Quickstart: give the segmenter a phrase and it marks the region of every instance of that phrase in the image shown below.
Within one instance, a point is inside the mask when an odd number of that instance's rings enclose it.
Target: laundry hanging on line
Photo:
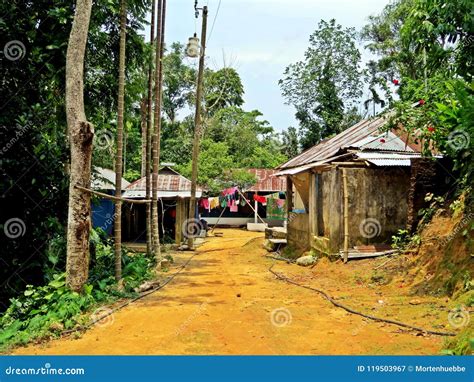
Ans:
[[[258,202],[264,205],[267,203],[267,199],[266,197],[255,194],[253,196],[253,200]]]
[[[213,197],[209,198],[209,206],[210,210],[214,209],[218,207],[219,207],[219,197]]]
[[[246,203],[245,199],[241,198],[240,194],[237,187],[232,187],[222,191],[219,197],[202,198],[200,202],[200,206],[210,212],[211,210],[219,207],[224,208],[230,207],[229,208],[231,212],[238,212],[238,208],[239,204],[243,207]]]
[[[205,198],[200,200],[200,206],[209,211],[210,210],[210,206],[209,199]]]

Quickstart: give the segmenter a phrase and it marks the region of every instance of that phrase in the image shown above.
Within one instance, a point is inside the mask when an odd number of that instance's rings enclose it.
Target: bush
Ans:
[[[85,324],[88,320],[87,312],[99,304],[113,301],[119,298],[136,296],[134,289],[146,280],[153,276],[154,261],[143,254],[128,255],[124,253],[122,257],[123,277],[123,290],[118,289],[114,276],[114,252],[111,242],[103,237],[103,232],[97,231],[91,231],[91,238],[92,256],[89,282],[85,286],[82,294],[70,290],[65,284],[65,273],[56,273],[51,276],[51,281],[43,286],[36,286],[28,285],[22,296],[10,299],[10,305],[0,320],[0,352],[5,352],[10,346],[22,345],[34,340],[39,340],[59,334],[64,330],[75,328]]]

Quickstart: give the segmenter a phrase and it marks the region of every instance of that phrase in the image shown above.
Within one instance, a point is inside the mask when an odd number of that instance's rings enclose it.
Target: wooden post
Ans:
[[[314,234],[315,236],[319,236],[319,233],[321,228],[320,223],[322,219],[321,197],[320,192],[321,194],[321,174],[319,173],[315,173],[314,176],[315,197],[314,201],[315,205],[315,213],[316,213],[315,217]]]
[[[348,214],[348,201],[349,195],[348,197],[347,177],[346,168],[342,168],[343,191],[344,204],[343,207],[344,230],[344,251],[343,253],[344,263],[347,263],[348,259],[348,249],[349,237]]]
[[[184,220],[183,217],[184,216],[183,211],[183,207],[184,201],[183,199],[178,197],[176,205],[176,212],[175,233],[175,240],[176,244],[180,245],[182,241],[182,225]]]
[[[254,204],[254,210],[255,208],[254,215],[254,223],[257,224],[258,222],[257,209],[258,211],[258,203],[255,199]],[[257,192],[254,194],[258,195],[258,192]]]
[[[287,218],[287,226],[289,222],[292,210],[293,210],[293,185],[290,174],[289,176],[288,174],[286,177],[286,198]]]
[[[317,210],[316,205],[317,207],[316,201],[317,197],[316,180],[316,174],[312,173],[310,175],[309,199],[309,206],[308,210],[309,214],[309,239],[311,244],[313,237],[317,235]]]

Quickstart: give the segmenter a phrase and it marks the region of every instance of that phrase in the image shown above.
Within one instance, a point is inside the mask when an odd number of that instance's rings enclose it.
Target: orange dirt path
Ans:
[[[264,257],[266,251],[262,248],[263,234],[235,229],[221,230],[223,237],[210,237],[184,270],[167,286],[115,313],[111,319],[90,329],[78,339],[64,338],[42,344],[16,349],[16,354],[230,354],[437,354],[442,344],[441,337],[420,336],[402,331],[396,326],[371,322],[335,307],[315,293],[277,280],[268,270],[273,260]],[[417,307],[416,313],[398,296],[401,292],[390,287],[370,288],[353,281],[353,273],[363,271],[368,263],[353,262],[349,267],[323,260],[312,269],[277,262],[274,270],[324,289],[331,295],[344,300],[346,304],[375,315],[388,315],[393,319],[403,319],[409,323],[429,327],[436,321],[428,310]],[[176,265],[182,264],[192,255],[183,253],[175,255]],[[380,298],[387,300],[390,308],[378,308]]]

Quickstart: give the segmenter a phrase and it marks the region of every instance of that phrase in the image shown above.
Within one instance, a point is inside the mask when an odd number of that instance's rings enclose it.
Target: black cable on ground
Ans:
[[[325,292],[321,290],[308,286],[300,284],[288,278],[287,277],[272,270],[275,264],[274,262],[269,268],[269,271],[279,279],[293,285],[316,292],[323,296],[327,300],[335,306],[340,308],[352,314],[358,315],[378,322],[382,322],[391,324],[410,329],[424,333],[441,336],[455,336],[455,333],[434,331],[421,328],[397,321],[378,317],[369,315],[359,312],[340,303],[336,301],[332,298]]]
[[[73,333],[79,331],[87,330],[96,323],[102,320],[116,312],[137,301],[161,289],[169,283],[179,274],[184,270],[189,263],[199,252],[195,252],[185,263],[180,269],[169,277],[165,282],[150,290],[145,292],[134,298],[110,310],[109,312],[85,325],[80,326],[73,329],[66,330],[61,332],[61,336]]]

